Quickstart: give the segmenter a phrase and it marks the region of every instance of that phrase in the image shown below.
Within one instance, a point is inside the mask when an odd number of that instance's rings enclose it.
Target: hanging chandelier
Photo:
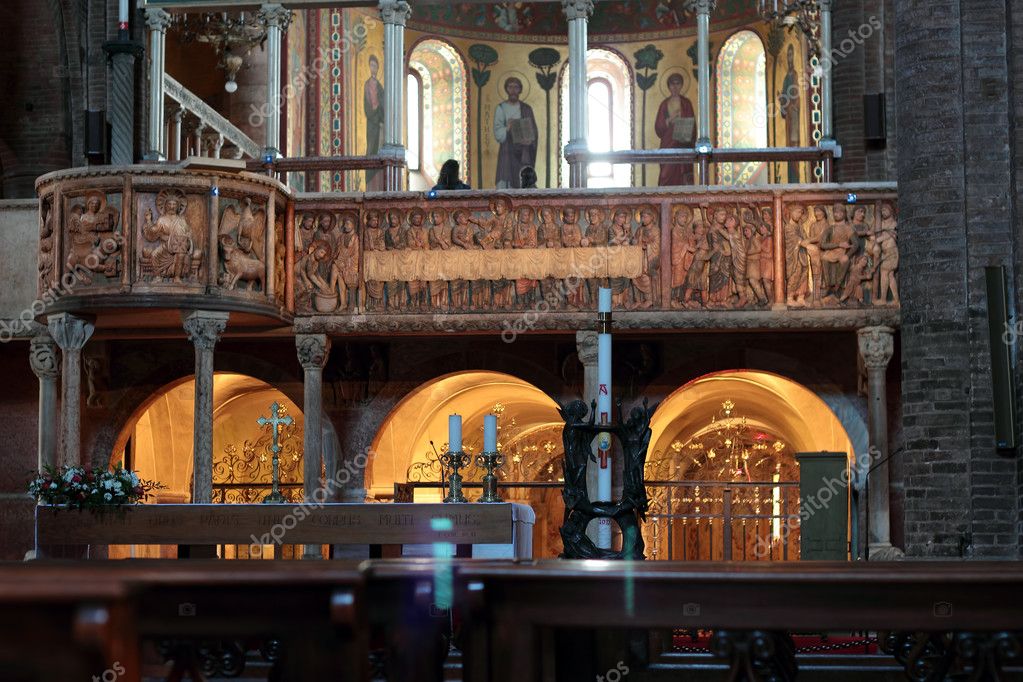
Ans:
[[[213,47],[218,58],[218,67],[226,73],[225,90],[231,94],[237,90],[236,76],[244,65],[245,60],[256,47],[262,48],[268,36],[268,25],[255,13],[240,12],[237,16],[225,12],[195,13],[176,15],[175,20],[182,44],[205,43]],[[283,27],[285,31],[290,20],[290,15],[286,20]]]
[[[808,39],[812,55],[820,57],[820,0],[758,0],[757,7],[759,15],[766,21],[780,28],[798,28]]]

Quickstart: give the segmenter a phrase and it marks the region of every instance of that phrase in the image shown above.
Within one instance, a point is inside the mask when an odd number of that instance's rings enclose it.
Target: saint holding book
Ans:
[[[499,146],[496,174],[496,185],[497,189],[520,188],[520,171],[523,166],[535,166],[537,147],[537,129],[532,108],[527,104],[518,100],[524,86],[518,77],[509,77],[503,85],[508,98],[496,107],[494,119],[494,134]]]
[[[684,83],[682,75],[678,73],[673,73],[668,76],[667,85],[671,94],[660,103],[655,122],[655,131],[660,140],[660,149],[680,148],[692,148],[695,142],[695,115],[692,102],[681,94]],[[658,184],[662,186],[681,185],[691,185],[694,181],[693,164],[661,164]]]

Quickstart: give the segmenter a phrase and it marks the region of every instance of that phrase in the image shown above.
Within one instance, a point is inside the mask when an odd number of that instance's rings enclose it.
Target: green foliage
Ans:
[[[652,44],[648,45],[634,53],[634,57],[636,61],[635,68],[639,70],[657,69],[659,63],[664,56],[662,51]]]
[[[636,78],[637,86],[644,92],[648,90],[656,83],[657,77],[656,73],[645,75],[637,73]]]
[[[481,89],[488,83],[491,75],[491,71],[483,71],[476,68],[472,68],[472,74],[473,80],[476,86]]]
[[[498,61],[498,53],[492,46],[480,43],[472,44],[468,49],[468,55],[473,61],[479,64],[482,70],[494,64]]]
[[[767,36],[767,49],[768,53],[777,58],[781,51],[784,41],[784,31],[782,27],[776,24],[773,24]]]
[[[528,58],[530,65],[536,68],[544,70],[545,73],[560,62],[561,56],[559,52],[555,49],[547,47],[543,47],[532,50],[529,54]]]

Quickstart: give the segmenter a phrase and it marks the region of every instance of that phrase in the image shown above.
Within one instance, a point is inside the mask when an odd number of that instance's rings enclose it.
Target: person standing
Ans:
[[[529,105],[519,100],[523,87],[521,80],[516,77],[508,77],[503,86],[508,98],[497,106],[494,116],[494,134],[499,147],[496,171],[496,185],[498,189],[520,188],[521,178],[520,174],[523,166],[535,166],[537,147],[537,128],[533,111]]]

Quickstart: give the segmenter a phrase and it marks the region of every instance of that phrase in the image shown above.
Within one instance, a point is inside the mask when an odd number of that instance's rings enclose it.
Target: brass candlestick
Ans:
[[[449,451],[440,456],[441,463],[452,470],[448,483],[449,487],[448,495],[443,500],[444,503],[464,503],[468,502],[463,493],[462,488],[462,477],[459,473],[459,469],[466,466],[470,463],[471,459],[469,455],[463,451],[453,452]]]
[[[480,453],[476,459],[477,465],[485,468],[486,472],[482,480],[483,488],[483,493],[477,501],[481,503],[499,503],[503,501],[498,493],[497,482],[496,469],[503,465],[504,460],[499,451],[493,451]]]

